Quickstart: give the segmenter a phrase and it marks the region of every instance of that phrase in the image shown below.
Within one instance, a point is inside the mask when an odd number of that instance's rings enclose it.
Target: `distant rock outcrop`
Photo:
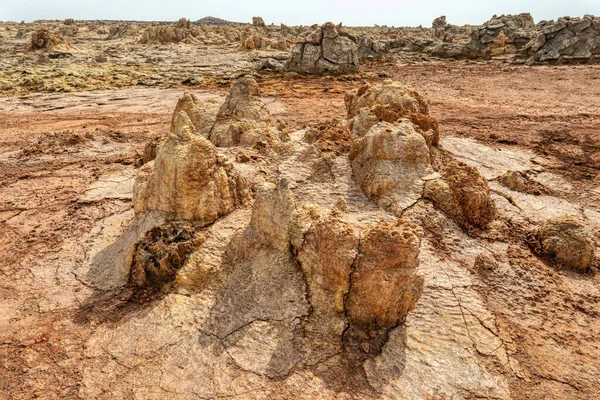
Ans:
[[[74,49],[70,42],[64,38],[61,34],[49,31],[47,28],[39,28],[31,34],[30,50],[43,50],[46,52],[56,54],[68,54],[72,53]]]
[[[235,25],[238,23],[229,21],[220,18],[209,16],[207,16],[193,22],[194,25],[205,26],[220,26],[231,25]]]
[[[358,39],[354,36],[346,32],[339,26],[336,27],[333,23],[328,22],[313,31],[298,41],[292,51],[291,57],[286,66],[286,70],[301,73],[333,73],[340,74],[357,72],[358,68]]]
[[[254,27],[263,28],[266,26],[264,21],[262,17],[258,16],[252,18],[252,24]]]
[[[467,46],[469,58],[489,58],[498,56],[515,54],[525,47],[529,41],[537,36],[536,26],[532,16],[528,12],[516,15],[507,15],[495,16],[473,32],[471,41]]]
[[[573,63],[600,62],[600,17],[587,15],[582,18],[563,17],[555,21],[543,21],[538,24],[539,34],[536,38],[529,42],[523,50],[523,55],[529,64],[536,63]]]
[[[432,28],[435,29],[442,29],[446,27],[448,23],[447,22],[446,16],[441,16],[433,20],[432,24]]]

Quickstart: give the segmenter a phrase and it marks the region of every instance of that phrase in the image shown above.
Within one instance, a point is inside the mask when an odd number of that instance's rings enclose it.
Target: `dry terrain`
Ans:
[[[267,399],[358,398],[413,399],[600,399],[600,280],[598,256],[587,273],[570,270],[535,252],[529,232],[551,218],[566,214],[580,217],[600,242],[600,65],[526,66],[501,62],[390,56],[361,63],[359,74],[328,77],[256,70],[268,58],[284,60],[288,50],[240,50],[239,43],[141,45],[132,40],[95,38],[93,32],[72,43],[80,49],[74,56],[38,62],[42,55],[25,49],[29,38],[15,39],[17,25],[4,25],[0,33],[13,38],[1,44],[0,96],[0,399]],[[129,285],[105,285],[91,274],[113,280],[112,263],[94,264],[140,219],[131,200],[147,142],[170,135],[174,108],[186,90],[201,100],[223,103],[236,77],[252,73],[274,124],[289,134],[283,150],[270,151],[239,146],[217,148],[250,178],[251,196],[209,224],[194,227],[204,241],[179,270],[175,284],[157,294],[137,291]],[[254,243],[243,237],[253,226],[262,185],[284,181],[295,198],[295,211],[310,203],[345,224],[336,207],[345,208],[349,226],[362,229],[361,244],[368,226],[401,217],[422,228],[416,273],[423,278],[422,292],[404,322],[382,332],[368,331],[372,339],[344,339],[340,352],[309,348],[301,361],[291,359],[302,330],[320,323],[313,314],[317,302],[309,277],[300,295],[292,282],[311,257],[306,231],[303,245]],[[496,221],[486,229],[465,227],[421,195],[408,207],[394,213],[363,193],[339,137],[329,144],[337,151],[306,141],[305,132],[349,119],[343,97],[366,82],[373,86],[390,79],[413,88],[429,102],[429,115],[438,119],[440,140],[430,156],[451,157],[475,168],[485,178],[497,213]],[[515,191],[500,182],[507,171],[518,171],[525,179],[525,187]],[[294,263],[284,263],[292,247]],[[231,246],[241,242],[239,255]]]

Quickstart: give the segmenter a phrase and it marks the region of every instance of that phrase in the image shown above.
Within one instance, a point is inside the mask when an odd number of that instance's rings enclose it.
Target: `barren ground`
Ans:
[[[89,380],[112,382],[114,375],[125,377],[136,365],[119,365],[119,355],[85,352],[98,328],[125,324],[131,312],[145,312],[142,304],[121,305],[117,299],[97,292],[79,281],[71,266],[84,258],[101,231],[127,222],[121,216],[131,208],[131,194],[124,182],[133,183],[137,161],[147,141],[168,132],[173,108],[185,88],[129,88],[117,90],[48,94],[36,93],[0,99],[0,399],[50,399],[101,398],[115,392],[115,383],[93,384]],[[469,138],[497,150],[529,153],[532,169],[537,169],[542,195],[563,199],[597,218],[600,212],[600,67],[523,67],[499,63],[447,62],[437,61],[407,64],[393,61],[363,66],[363,72],[387,72],[392,78],[416,89],[430,101],[432,115],[439,119],[442,137]],[[543,263],[516,245],[508,244],[502,266],[483,273],[464,257],[455,255],[468,253],[468,239],[456,237],[430,253],[474,278],[472,286],[495,322],[488,327],[506,348],[505,359],[489,357],[486,350],[475,349],[476,358],[491,374],[504,377],[512,399],[600,399],[600,279],[597,270],[582,276]],[[274,117],[282,121],[292,131],[345,116],[343,93],[359,85],[360,81],[328,78],[290,78],[265,74],[258,83]],[[154,392],[123,391],[122,398],[202,398],[192,391],[176,394],[164,383]],[[190,89],[201,96],[224,97],[228,86],[212,84]],[[486,394],[462,392],[462,398],[482,398]],[[251,394],[238,393],[230,397],[260,397],[260,389]],[[99,368],[94,357],[114,360]],[[270,398],[288,398],[283,387]],[[420,303],[429,301],[425,294]]]

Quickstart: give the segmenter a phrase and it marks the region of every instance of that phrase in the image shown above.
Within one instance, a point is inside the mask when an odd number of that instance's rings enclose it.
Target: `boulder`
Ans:
[[[508,171],[499,178],[499,182],[504,186],[514,191],[521,192],[526,192],[527,188],[527,180],[523,176],[521,172],[517,171],[511,171]]]
[[[594,262],[596,245],[592,232],[585,224],[582,218],[566,215],[549,219],[544,223],[538,233],[537,237],[539,241],[541,254],[552,258],[558,264],[563,267],[577,271],[582,272],[588,271]]]
[[[352,73],[358,71],[358,39],[352,35],[342,30],[341,26],[336,27],[333,23],[328,22],[298,40],[292,51],[291,56],[286,65],[286,70],[293,72],[313,74],[320,73],[332,73],[339,74]]]

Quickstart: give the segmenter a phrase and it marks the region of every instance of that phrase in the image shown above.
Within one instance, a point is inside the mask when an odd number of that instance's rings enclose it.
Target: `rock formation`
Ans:
[[[469,57],[474,58],[488,58],[505,55],[514,55],[521,49],[526,46],[529,41],[537,36],[535,23],[532,16],[526,13],[515,15],[502,15],[499,17],[495,16],[473,32],[471,41],[467,46]]]
[[[527,58],[527,63],[545,63],[549,62],[566,63],[600,62],[600,17],[587,15],[582,18],[563,17],[555,21],[543,21],[538,24],[539,35],[528,43],[523,50],[523,56]]]
[[[289,49],[288,40],[282,35],[275,37],[261,28],[247,27],[242,29],[240,35],[241,45],[244,50],[264,50],[268,49],[287,50]]]
[[[134,23],[122,23],[115,25],[110,25],[107,39],[115,39],[125,37],[130,37],[137,36],[141,30],[140,26]]]
[[[347,301],[347,313],[351,322],[359,325],[392,328],[402,323],[421,295],[423,279],[415,274],[416,269],[419,263],[418,258],[422,233],[421,228],[404,220],[399,220],[396,225],[380,223],[367,229],[361,236],[360,245],[360,251],[356,259],[351,278]]]
[[[444,29],[447,25],[447,20],[446,16],[441,16],[433,20],[432,25],[432,29]]]
[[[259,17],[252,17],[252,25],[255,27],[259,28],[263,28],[266,26],[264,21],[262,17],[258,16]]]
[[[140,43],[145,44],[153,44],[158,43],[162,44],[173,43],[178,43],[184,40],[188,36],[188,32],[185,28],[181,28],[169,26],[150,26],[143,30],[140,40]]]
[[[596,246],[592,233],[581,218],[566,215],[546,220],[537,234],[537,240],[539,240],[539,250],[541,254],[550,257],[559,265],[566,268],[581,272],[585,272],[589,270],[594,262]]]
[[[430,154],[425,138],[417,131],[412,123],[407,121],[402,121],[394,124],[384,122],[378,123],[374,126],[362,137],[355,142],[349,155],[354,177],[364,193],[382,207],[398,215],[421,198],[425,181],[422,179],[433,172],[430,162]]]
[[[159,291],[167,284],[174,281],[177,272],[182,266],[193,250],[203,242],[203,236],[196,237],[193,227],[188,224],[176,223],[171,223],[153,228],[147,232],[143,239],[136,244],[133,254],[129,280],[129,284],[140,290]]]
[[[429,116],[429,108],[424,98],[415,91],[388,79],[382,84],[372,86],[368,84],[362,86],[349,92],[345,95],[345,102],[350,129],[353,135],[359,138],[365,135],[377,122],[385,122],[394,123],[406,118],[413,122],[426,139],[429,145],[437,145],[439,138],[439,129],[437,121],[434,117]]]
[[[162,44],[177,43],[184,41],[190,43],[197,43],[200,41],[196,38],[200,33],[198,27],[192,25],[188,19],[182,18],[170,25],[152,25],[143,30],[139,41],[143,44],[154,44],[158,43]]]
[[[200,226],[205,226],[215,221],[219,216],[229,213],[235,208],[245,203],[249,194],[248,183],[240,177],[231,163],[224,156],[218,155],[213,144],[194,131],[194,126],[185,112],[181,110],[176,117],[175,124],[168,141],[162,146],[154,161],[145,165],[138,175],[134,189],[134,208],[137,215],[154,210],[164,212],[177,219],[192,220]]]
[[[286,65],[286,70],[301,73],[333,73],[340,74],[356,72],[358,69],[358,41],[356,37],[342,30],[341,26],[336,27],[333,23],[328,22],[303,37],[297,42],[292,51],[291,57]]]
[[[195,25],[204,26],[220,26],[235,25],[236,23],[219,18],[210,16],[207,16],[193,22]]]
[[[72,53],[74,49],[68,41],[61,35],[50,31],[46,28],[41,28],[31,33],[30,50],[43,50],[46,52],[54,54],[68,54]]]
[[[184,92],[184,94],[179,100],[174,111],[171,124],[171,130],[175,129],[177,118],[180,112],[183,111],[187,114],[193,126],[195,132],[207,138],[209,137],[210,131],[216,119],[220,107],[218,103],[212,99],[205,101],[201,101],[192,93],[188,92]]]
[[[365,339],[363,335],[379,330],[386,332],[402,323],[421,295],[423,280],[416,272],[420,244],[421,232],[419,228],[401,219],[394,224],[381,221],[377,223],[364,225],[358,223],[348,214],[345,203],[339,200],[330,212],[307,205],[297,213],[296,221],[291,230],[291,243],[306,281],[311,312],[297,332],[301,337],[296,340],[307,365],[322,361],[343,350],[348,358],[354,358],[353,342],[355,335]],[[373,336],[365,341],[374,340]]]
[[[480,228],[486,228],[495,218],[497,213],[494,203],[490,196],[490,191],[486,179],[474,168],[458,161],[451,161],[445,167],[443,174],[443,179],[436,179],[427,182],[425,186],[424,197],[430,200],[439,208],[449,215],[460,224],[468,226],[474,226]]]
[[[191,23],[189,19],[183,18],[181,18],[173,24],[173,27],[178,28],[188,29],[191,27]]]
[[[499,178],[499,182],[506,187],[514,191],[521,192],[525,192],[527,188],[527,181],[519,171],[508,171]]]
[[[382,57],[386,52],[387,54],[386,42],[376,40],[369,36],[361,36],[359,40],[358,47],[358,55],[359,59],[376,59]]]
[[[244,76],[236,80],[224,102],[217,114],[215,123],[210,131],[209,138],[216,146],[228,147],[236,145],[251,146],[261,142],[271,145],[277,144],[281,139],[285,139],[285,133],[276,127],[266,106],[259,98],[259,89],[255,80],[250,76]]]

